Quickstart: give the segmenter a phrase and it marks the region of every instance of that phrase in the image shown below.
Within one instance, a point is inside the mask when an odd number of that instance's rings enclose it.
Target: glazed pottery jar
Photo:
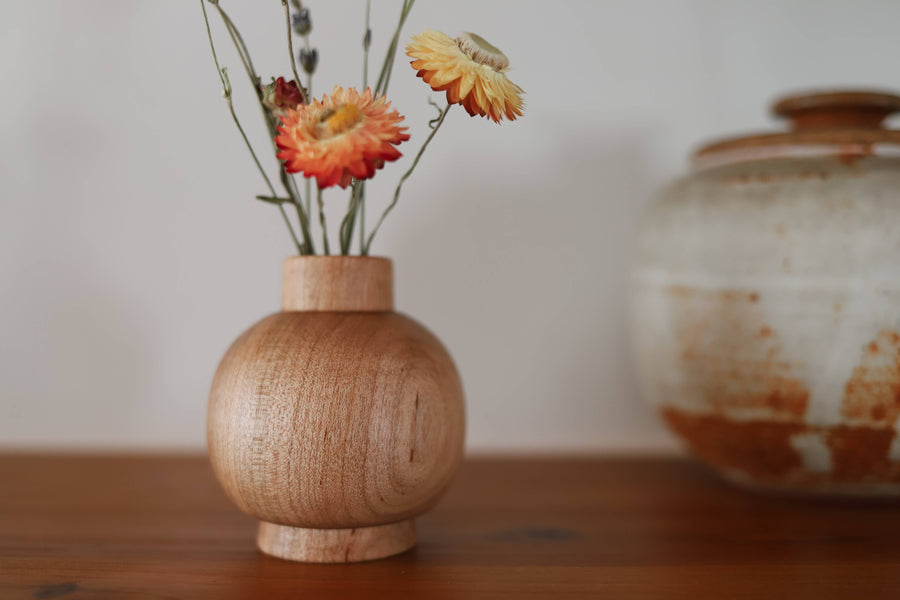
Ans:
[[[737,482],[784,489],[849,494],[900,494],[900,441],[896,431],[900,410],[900,132],[882,128],[883,118],[900,108],[900,96],[867,92],[835,92],[789,97],[774,105],[774,113],[792,120],[792,131],[737,138],[709,145],[695,155],[692,173],[670,186],[648,210],[639,228],[632,282],[632,328],[638,371],[644,391],[666,422],[696,456]]]
[[[283,311],[260,320],[236,340],[222,360],[213,380],[208,409],[208,449],[214,472],[234,504],[260,521],[257,543],[261,551],[283,558],[314,562],[352,562],[382,557],[405,551],[417,542],[413,518],[429,509],[449,485],[463,454],[464,418],[462,387],[452,360],[438,340],[417,322],[393,311],[392,264],[388,259],[367,257],[291,257],[284,262]]]

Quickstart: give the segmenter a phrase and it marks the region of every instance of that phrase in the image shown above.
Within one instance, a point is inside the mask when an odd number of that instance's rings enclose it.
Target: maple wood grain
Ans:
[[[897,598],[900,593],[900,510],[895,502],[826,501],[750,494],[722,483],[697,464],[678,460],[617,459],[475,459],[465,462],[455,483],[439,505],[418,521],[419,545],[409,552],[384,560],[345,565],[315,565],[289,562],[262,554],[254,547],[255,521],[235,508],[220,491],[205,457],[0,455],[0,598],[133,599],[426,598],[430,599],[569,598],[799,598]]]
[[[375,257],[303,256],[285,260],[283,311],[266,317],[242,334],[227,351],[213,379],[208,406],[207,441],[212,467],[227,495],[245,512],[259,519],[258,548],[274,556],[309,562],[349,562],[369,560],[404,552],[417,542],[413,518],[429,510],[448,488],[463,456],[465,420],[462,385],[452,359],[438,339],[415,320],[392,311],[392,261]]]
[[[283,264],[282,308],[286,311],[393,311],[393,262],[385,257],[333,256],[296,256],[287,258]]]

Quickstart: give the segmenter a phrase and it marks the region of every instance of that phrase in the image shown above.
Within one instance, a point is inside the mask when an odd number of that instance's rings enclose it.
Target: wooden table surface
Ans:
[[[215,481],[204,457],[0,455],[0,598],[135,599],[426,598],[431,600],[481,598],[714,598],[900,598],[900,505],[896,502],[821,501],[751,494],[726,485],[695,464],[678,460],[620,459],[469,459],[442,504],[419,521],[419,546],[406,554],[380,561],[350,565],[309,565],[287,562],[260,554],[254,547],[255,522],[229,504]]]

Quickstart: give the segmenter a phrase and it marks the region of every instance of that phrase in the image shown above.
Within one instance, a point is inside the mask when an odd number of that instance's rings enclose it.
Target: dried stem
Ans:
[[[363,83],[362,87],[364,91],[368,85],[368,76],[369,50],[371,42],[370,35],[370,23],[371,0],[367,0],[366,5],[366,28],[364,34],[364,49],[363,72]]]
[[[340,232],[340,238],[341,254],[345,255],[349,254],[355,223],[355,219],[358,207],[362,184],[361,180],[355,180],[352,185],[350,198],[345,216],[341,223]]]
[[[292,203],[295,207],[304,241],[304,248],[301,254],[315,254],[315,249],[310,226],[309,216],[310,212],[304,210],[301,197],[295,181],[293,177],[288,175],[284,168],[280,167],[279,174],[281,182],[291,199]]]
[[[306,93],[303,88],[301,80],[296,67],[296,62],[294,54],[292,36],[292,30],[290,13],[290,9],[287,0],[282,0],[286,24],[287,38],[290,62],[292,72],[301,96],[301,100],[303,104],[308,104],[308,98]]]
[[[370,24],[371,6],[371,0],[367,0],[366,5],[366,20],[363,45],[364,49],[363,72],[363,87],[364,91],[368,86],[369,59],[371,40],[371,28]],[[360,223],[359,233],[360,249],[361,256],[366,254],[365,233],[365,188],[366,184],[363,180],[360,184],[361,187],[358,210]]]
[[[221,7],[218,0],[207,0],[215,6],[227,29],[246,71],[257,98],[270,138],[273,143],[273,151],[277,156],[278,148],[273,142],[277,132],[273,120],[263,102],[263,92],[260,84],[261,80],[254,67],[245,43],[240,33],[226,12]],[[287,176],[279,160],[279,174],[280,180],[296,209],[301,231],[303,238],[303,242],[298,244],[298,249],[301,254],[315,254],[315,248],[309,225],[309,211],[304,209],[299,191],[292,179]],[[288,224],[290,223],[282,205],[278,207]],[[205,4],[203,5],[204,17],[206,18]],[[292,228],[292,237],[297,237]]]
[[[220,67],[211,32],[207,12],[205,8],[204,0],[200,0],[211,50],[216,68],[223,87],[223,95],[233,120],[241,135],[244,142],[250,153],[272,196],[276,196],[275,189],[260,162],[234,110],[232,99],[232,87],[225,68]],[[301,244],[283,206],[278,203],[278,207],[298,252],[302,252]]]
[[[402,186],[408,177],[412,174],[425,150],[441,126],[452,105],[448,104],[441,113],[431,130],[429,135],[418,152],[410,168],[401,178],[396,188],[394,196],[392,201],[382,214],[376,225],[369,236],[367,243],[363,251],[364,254],[368,254],[374,237],[386,217],[396,205],[398,202]]]
[[[326,255],[330,254],[330,250],[328,236],[322,193],[322,189],[317,187],[317,198],[319,217],[322,233],[324,252]]]
[[[359,201],[359,210],[358,208],[360,223],[359,235],[360,247],[360,251],[361,255],[367,255],[367,249],[365,241],[365,183],[363,182],[362,184]]]
[[[390,78],[398,46],[401,32],[409,13],[411,10],[415,0],[405,0],[398,23],[398,24],[386,54],[384,62],[376,86],[374,96],[377,97],[386,93]]]
[[[224,10],[219,4],[218,0],[207,0],[215,6],[233,42],[250,79],[257,93],[261,99],[260,83],[260,79],[253,66],[252,60],[242,37],[233,22]]]

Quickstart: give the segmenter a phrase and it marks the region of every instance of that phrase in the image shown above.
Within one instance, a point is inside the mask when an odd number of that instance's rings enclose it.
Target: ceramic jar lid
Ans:
[[[833,156],[854,160],[858,157],[889,154],[900,156],[900,130],[884,129],[883,122],[888,115],[900,111],[900,95],[879,91],[850,90],[811,93],[784,97],[772,104],[772,114],[790,120],[791,131],[742,136],[711,143],[698,150],[693,157],[694,167],[699,168],[731,163],[782,157]]]

